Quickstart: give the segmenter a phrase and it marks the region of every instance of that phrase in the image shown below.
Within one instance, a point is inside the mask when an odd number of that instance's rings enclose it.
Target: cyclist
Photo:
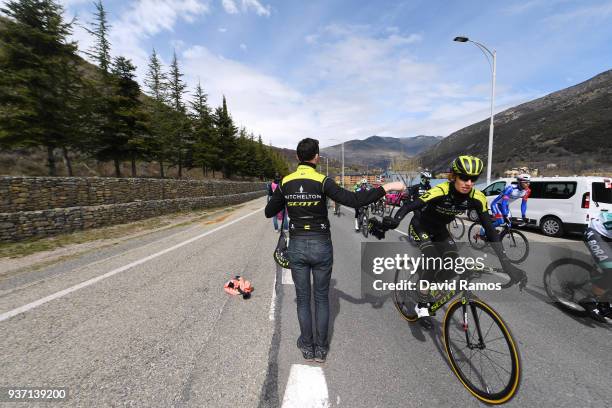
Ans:
[[[370,220],[372,234],[379,239],[383,238],[386,230],[397,228],[402,219],[410,212],[418,210],[414,215],[409,232],[417,243],[422,253],[426,258],[439,257],[445,258],[458,256],[457,246],[445,226],[458,215],[464,213],[468,208],[476,210],[480,220],[485,229],[486,235],[500,260],[504,272],[508,274],[511,279],[507,286],[517,283],[522,287],[527,283],[525,272],[510,263],[502,247],[499,236],[492,224],[488,211],[486,197],[482,192],[473,187],[483,168],[483,163],[479,158],[471,156],[460,156],[452,162],[448,181],[435,186],[414,201],[405,202],[393,218],[388,216],[383,218],[382,224],[374,218]],[[429,295],[428,291],[418,291],[418,304],[414,307],[418,317],[428,317]],[[421,280],[431,281],[439,271],[425,269]],[[448,276],[448,274],[442,274],[438,277]]]
[[[431,189],[430,179],[432,178],[431,173],[425,171],[420,173],[421,179],[420,183],[411,187],[409,191],[409,195],[412,202],[422,195],[427,191]]]
[[[590,251],[592,255],[597,261],[603,273],[592,278],[592,292],[593,296],[586,297],[578,302],[590,313],[593,318],[599,321],[606,321],[599,313],[598,303],[604,301],[609,302],[612,294],[612,249],[611,245],[612,239],[612,214],[607,211],[601,211],[597,218],[592,218],[584,234],[584,238],[585,244]]]
[[[354,188],[353,188],[355,192],[366,191],[370,190],[371,189],[366,178],[364,177],[359,182],[355,184]],[[355,208],[355,232],[359,232],[360,228],[359,227],[359,222],[360,208]]]
[[[517,175],[517,185],[509,184],[491,203],[491,211],[495,219],[492,226],[497,227],[503,224],[509,213],[509,204],[520,198],[522,199],[521,208],[521,215],[524,223],[527,222],[526,214],[527,208],[527,201],[531,193],[529,186],[530,184],[530,175],[526,174]],[[483,237],[485,232],[482,227],[480,230],[480,236]]]

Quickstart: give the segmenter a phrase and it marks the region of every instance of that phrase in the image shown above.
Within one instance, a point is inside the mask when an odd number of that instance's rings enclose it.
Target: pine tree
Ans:
[[[236,139],[237,129],[228,111],[225,95],[223,98],[223,104],[215,110],[214,119],[215,128],[219,141],[218,146],[220,147],[221,153],[220,161],[222,174],[226,178],[230,178],[234,171],[233,160],[234,152],[236,148]]]
[[[93,5],[97,8],[94,14],[94,21],[91,25],[91,29],[86,28],[87,32],[95,37],[95,41],[93,47],[86,54],[94,59],[97,63],[99,68],[106,74],[110,73],[111,67],[111,62],[110,49],[111,45],[108,39],[108,34],[111,27],[108,23],[105,10],[101,0],[99,0]]]
[[[204,178],[208,175],[208,170],[216,170],[220,168],[219,158],[221,150],[219,148],[210,108],[207,101],[208,96],[203,90],[199,81],[193,99],[190,103],[191,109],[191,119],[194,138],[193,155],[193,165],[202,168]]]
[[[144,82],[149,91],[149,95],[157,102],[162,103],[166,102],[167,98],[167,79],[165,73],[163,72],[162,65],[154,48],[149,60],[148,69]]]
[[[0,144],[7,146],[45,146],[47,153],[49,176],[57,175],[54,154],[54,148],[65,148],[73,143],[73,124],[76,95],[76,86],[79,82],[77,71],[76,43],[68,41],[74,21],[67,23],[62,20],[63,7],[52,0],[15,0],[7,3],[0,11],[8,17],[0,28],[0,92]]]
[[[113,115],[112,119],[116,126],[117,133],[115,139],[121,143],[122,154],[131,160],[132,173],[132,177],[136,177],[136,159],[142,157],[146,142],[146,138],[147,130],[145,124],[146,119],[144,114],[140,97],[140,86],[135,80],[135,72],[136,68],[129,59],[122,57],[116,57],[112,69],[115,90],[113,98]]]
[[[173,149],[173,160],[178,166],[178,177],[181,178],[182,176],[183,161],[185,153],[185,142],[187,130],[186,109],[183,100],[183,95],[186,91],[186,85],[182,79],[183,75],[180,71],[176,54],[174,51],[168,79],[168,89],[171,106],[174,110],[173,119],[173,132],[172,137],[173,141],[172,145]]]
[[[145,80],[145,84],[152,99],[147,101],[147,112],[150,119],[148,125],[149,130],[152,137],[147,141],[146,150],[150,157],[155,157],[160,165],[160,174],[163,179],[165,177],[164,168],[164,162],[170,157],[170,147],[171,143],[169,137],[172,131],[172,124],[170,119],[172,114],[171,108],[164,103],[168,101],[166,76],[163,71],[161,63],[158,58],[155,50],[153,50],[148,66],[148,71]]]

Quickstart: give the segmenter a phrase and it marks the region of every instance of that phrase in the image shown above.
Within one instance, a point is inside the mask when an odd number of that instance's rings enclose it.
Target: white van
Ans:
[[[612,177],[585,177],[571,176],[569,177],[533,177],[530,184],[531,194],[528,199],[526,216],[531,222],[535,221],[535,226],[539,227],[542,233],[548,236],[561,236],[565,233],[582,232],[592,217],[596,217],[603,208],[612,211]],[[489,204],[501,193],[508,183],[516,184],[516,178],[502,178],[493,182],[482,190],[487,197]],[[517,199],[509,206],[513,217],[521,217],[521,200]],[[470,219],[475,220],[476,214],[468,214]]]

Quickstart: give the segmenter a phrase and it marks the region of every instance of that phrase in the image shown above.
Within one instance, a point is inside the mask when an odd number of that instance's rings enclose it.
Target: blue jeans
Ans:
[[[288,249],[288,255],[297,298],[297,312],[301,335],[300,339],[302,344],[307,347],[314,345],[328,350],[329,303],[329,290],[333,261],[333,249],[331,238],[323,240],[297,238],[291,238]],[[311,312],[311,272],[313,277],[313,288],[315,307],[315,335],[313,339],[313,328]]]
[[[284,230],[288,230],[288,219],[287,212],[285,212],[283,223],[283,228]],[[278,220],[276,215],[272,217],[273,219],[274,230],[278,230]]]

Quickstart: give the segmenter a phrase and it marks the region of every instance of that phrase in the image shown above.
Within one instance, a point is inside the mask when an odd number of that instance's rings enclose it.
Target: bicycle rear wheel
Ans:
[[[520,231],[512,229],[504,229],[500,234],[500,240],[508,258],[511,263],[521,263],[529,256],[529,242],[525,235]]]
[[[396,288],[400,288],[400,284],[403,284],[400,289],[393,290],[393,301],[396,308],[405,320],[411,322],[415,322],[418,318],[415,309],[417,298],[417,290],[408,290],[408,282],[414,282],[418,286],[419,276],[419,272],[412,274],[406,270],[397,269],[395,275],[394,282]]]
[[[501,404],[510,400],[516,393],[519,388],[521,368],[519,352],[515,342],[508,328],[501,318],[489,305],[478,299],[469,299],[464,305],[461,299],[457,299],[448,308],[444,318],[443,331],[445,348],[449,361],[454,372],[469,392],[481,401],[491,404]]]
[[[461,239],[465,232],[465,225],[462,219],[458,218],[456,218],[450,222],[447,226],[447,228],[450,234],[453,239],[457,240]]]
[[[559,259],[550,264],[544,272],[544,286],[548,295],[558,306],[571,313],[578,316],[585,316],[589,313],[582,306],[578,304],[578,301],[592,295],[591,284],[590,279],[592,266],[585,262],[575,259],[568,258],[564,259]]]

